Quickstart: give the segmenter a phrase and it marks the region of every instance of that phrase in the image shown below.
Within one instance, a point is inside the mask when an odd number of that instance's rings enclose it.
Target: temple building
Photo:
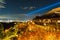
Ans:
[[[56,25],[60,25],[60,7],[58,8],[56,8],[52,10],[41,16],[37,16],[33,19],[35,23],[40,24],[44,24],[45,25],[49,24]]]

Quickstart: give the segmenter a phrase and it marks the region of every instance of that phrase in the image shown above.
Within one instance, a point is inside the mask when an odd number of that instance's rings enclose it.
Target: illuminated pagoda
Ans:
[[[35,23],[47,25],[45,24],[52,24],[57,25],[55,24],[60,24],[60,7],[53,9],[47,13],[41,16],[37,16],[33,19],[35,22]]]

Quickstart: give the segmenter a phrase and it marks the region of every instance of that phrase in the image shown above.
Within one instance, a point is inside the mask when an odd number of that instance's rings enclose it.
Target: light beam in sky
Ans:
[[[36,13],[40,12],[44,10],[49,9],[55,6],[60,4],[60,2],[58,2],[51,5],[47,6],[46,6],[42,8],[40,8],[36,10],[26,14],[26,16],[32,15]]]

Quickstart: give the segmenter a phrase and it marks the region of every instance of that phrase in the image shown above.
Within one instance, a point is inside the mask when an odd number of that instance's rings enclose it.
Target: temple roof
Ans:
[[[42,19],[49,18],[47,19],[52,18],[60,18],[60,7],[53,9],[45,14],[41,16],[37,16],[33,19]]]

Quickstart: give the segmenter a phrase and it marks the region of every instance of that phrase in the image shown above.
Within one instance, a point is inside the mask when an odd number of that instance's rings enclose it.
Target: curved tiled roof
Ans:
[[[45,14],[41,16],[37,16],[36,18],[33,19],[42,19],[49,18],[47,19],[52,18],[60,18],[60,7],[58,8],[52,9],[52,10]]]

